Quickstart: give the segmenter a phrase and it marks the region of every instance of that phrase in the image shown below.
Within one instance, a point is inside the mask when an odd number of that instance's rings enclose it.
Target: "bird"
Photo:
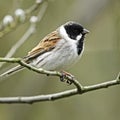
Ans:
[[[24,58],[23,56],[23,61],[39,69],[39,68],[43,68],[43,69],[52,71],[59,70],[63,70],[68,67],[77,62],[81,57],[84,50],[84,40],[87,33],[89,33],[89,30],[85,29],[82,25],[77,22],[71,21],[69,21],[59,27],[54,31],[47,35],[39,42],[37,46],[36,46],[30,51],[28,53]],[[25,67],[23,66],[19,65],[1,74],[0,77],[8,76],[14,73],[23,69]]]

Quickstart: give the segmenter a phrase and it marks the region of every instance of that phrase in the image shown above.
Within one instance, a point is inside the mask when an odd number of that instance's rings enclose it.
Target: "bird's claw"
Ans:
[[[61,82],[65,82],[70,85],[74,82],[73,81],[74,76],[71,74],[67,72],[63,71],[61,71],[62,76],[61,74],[60,79]],[[69,79],[68,78],[68,77],[72,79],[71,80]]]

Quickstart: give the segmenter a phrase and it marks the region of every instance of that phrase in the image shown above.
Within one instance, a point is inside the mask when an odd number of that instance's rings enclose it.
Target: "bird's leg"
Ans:
[[[72,80],[75,77],[71,74],[65,71],[61,71],[62,76],[60,77],[60,81],[65,82],[66,81],[66,83],[68,83],[70,85],[72,84],[72,81],[67,79],[67,77],[71,77]],[[67,80],[66,79],[67,79]]]

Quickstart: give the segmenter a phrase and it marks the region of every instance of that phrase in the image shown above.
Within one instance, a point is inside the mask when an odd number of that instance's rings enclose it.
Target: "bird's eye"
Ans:
[[[75,29],[75,33],[78,34],[81,32],[77,29]]]

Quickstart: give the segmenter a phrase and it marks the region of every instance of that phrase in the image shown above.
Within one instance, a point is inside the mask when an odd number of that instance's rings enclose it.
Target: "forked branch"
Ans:
[[[82,86],[75,78],[68,76],[65,77],[65,79],[73,83],[76,87],[77,88],[73,89],[57,93],[44,95],[33,96],[25,97],[1,97],[0,99],[0,103],[5,103],[3,104],[10,103],[25,103],[30,104],[38,102],[47,101],[51,101],[64,98],[69,97],[74,95],[78,95],[88,92],[104,88],[107,88],[111,86],[118,85],[120,84],[120,72],[115,80],[113,80],[109,81],[93,85],[87,86]],[[20,65],[25,67],[28,68],[28,69],[38,73],[43,74],[55,76],[61,77],[63,75],[59,72],[55,71],[47,71],[43,69],[38,69],[26,63],[20,58],[0,58],[0,62],[5,62],[16,63],[20,64]]]

